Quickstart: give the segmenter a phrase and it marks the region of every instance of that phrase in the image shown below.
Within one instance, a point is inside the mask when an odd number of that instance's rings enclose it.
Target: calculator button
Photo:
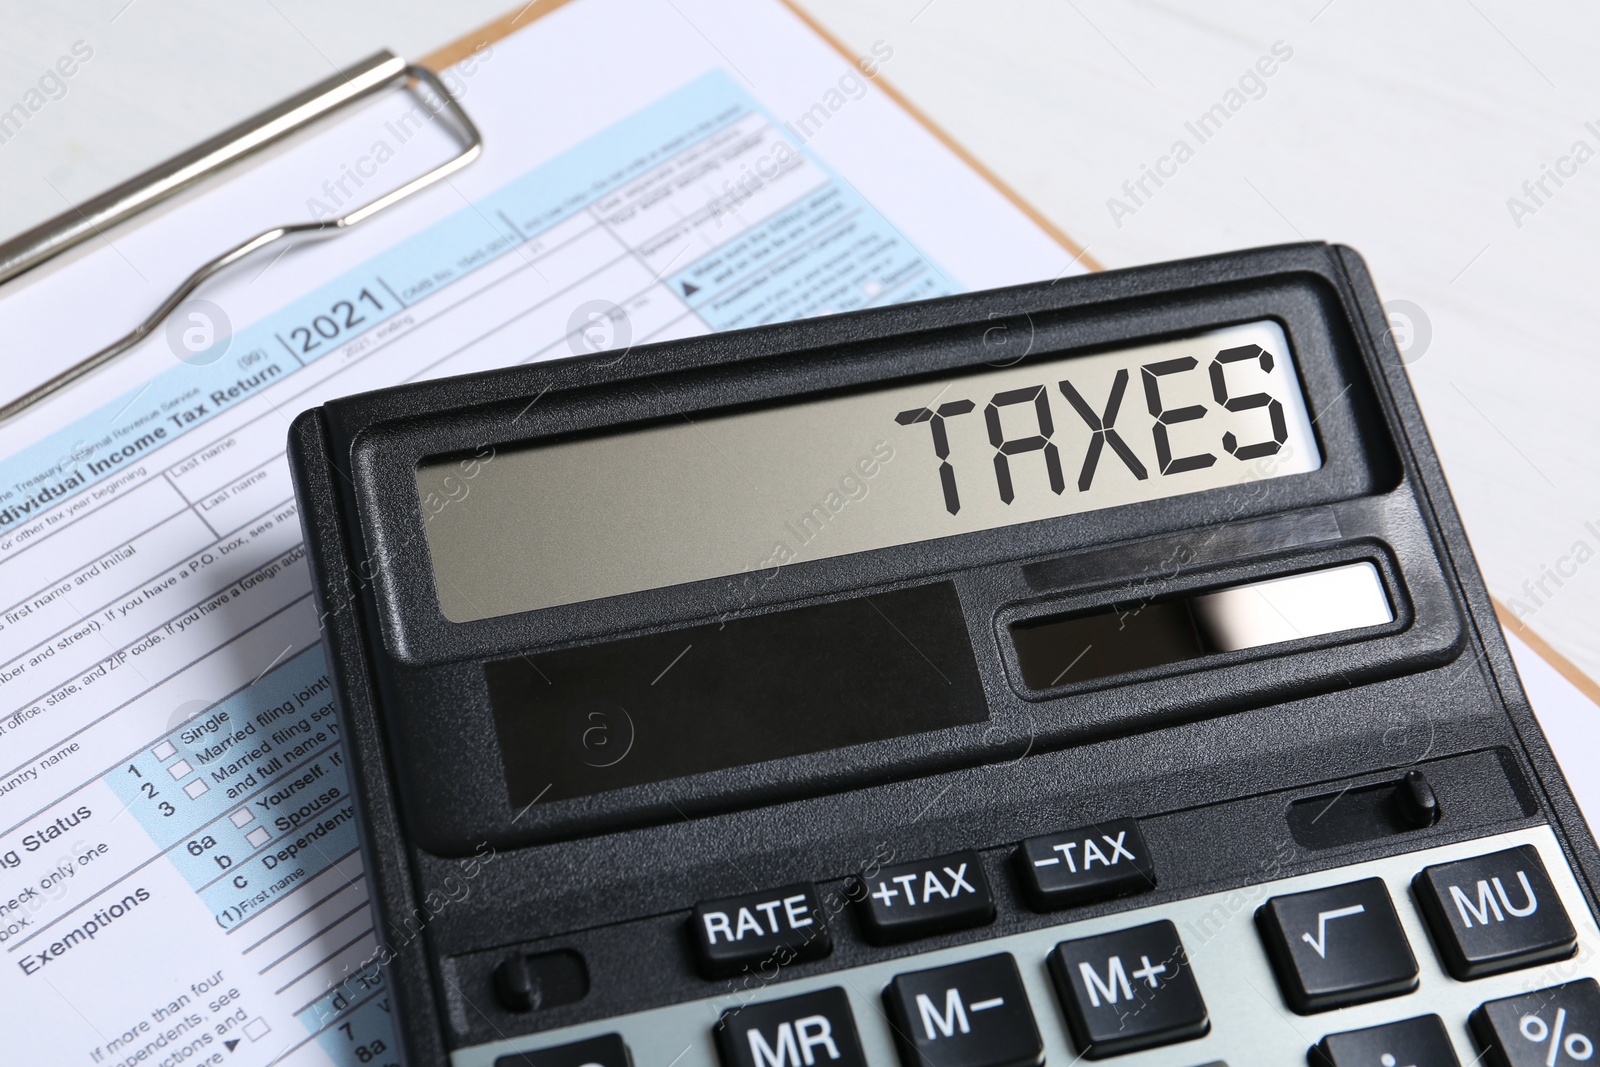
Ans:
[[[857,908],[865,933],[872,943],[883,944],[989,923],[996,917],[994,900],[977,852],[966,851],[932,859],[883,868],[875,877],[862,879],[865,894]]]
[[[1321,889],[1272,898],[1256,914],[1259,929],[1286,999],[1295,1013],[1306,1014],[1407,993],[1418,987],[1418,967],[1385,884],[1377,877]]]
[[[1311,1050],[1310,1060],[1314,1067],[1461,1067],[1441,1017],[1429,1015],[1378,1026],[1328,1035]]]
[[[721,1063],[726,1067],[866,1067],[867,1062],[858,1037],[848,997],[841,988],[829,988],[799,996],[732,1009],[724,1013],[714,1030]]]
[[[628,1050],[619,1034],[609,1034],[551,1048],[500,1056],[494,1062],[494,1067],[631,1067],[632,1061]]]
[[[1576,933],[1533,846],[1520,846],[1492,854],[1424,869],[1414,881],[1414,890],[1448,971],[1459,980],[1468,980],[1570,956],[1576,948]]]
[[[1175,925],[1164,920],[1112,933],[1063,942],[1049,955],[1049,967],[1073,1036],[1086,1058],[1094,1059],[1205,1036],[1209,1028],[1208,1014]]]
[[[831,952],[832,945],[814,885],[800,884],[697,904],[690,919],[690,932],[700,973],[708,979],[732,976],[751,966],[775,960],[779,965],[823,958]]]
[[[1043,1044],[1014,957],[1003,953],[943,967],[897,975],[885,990],[884,997],[904,1067],[1036,1067],[1044,1062]]]
[[[1024,894],[1035,911],[1048,911],[1151,889],[1156,883],[1155,869],[1144,839],[1135,820],[1123,819],[1085,828],[1024,839],[1015,857]]]
[[[1571,1067],[1593,1058],[1600,1035],[1600,986],[1592,979],[1584,979],[1555,987],[1485,1003],[1469,1017],[1471,1028],[1489,1063],[1498,1067]]]

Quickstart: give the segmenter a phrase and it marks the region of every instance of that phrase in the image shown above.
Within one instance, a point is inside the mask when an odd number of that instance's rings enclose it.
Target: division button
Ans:
[[[1313,1067],[1461,1067],[1441,1017],[1428,1015],[1388,1024],[1328,1035],[1309,1053]]]
[[[1016,853],[1017,872],[1025,895],[1034,910],[1048,911],[1151,889],[1156,883],[1155,869],[1146,844],[1135,819],[1123,819],[1089,827],[1025,839]]]
[[[861,1048],[848,998],[843,989],[831,988],[789,998],[732,1009],[723,1014],[714,1032],[723,1067],[866,1067],[867,1061]]]
[[[897,975],[883,993],[904,1067],[1037,1067],[1045,1062],[1043,1046],[1017,966],[1011,955],[1002,953],[938,968]]]
[[[1470,859],[1426,868],[1414,879],[1414,890],[1448,971],[1459,980],[1468,980],[1567,957],[1576,950],[1576,934],[1535,848],[1526,845]]]
[[[994,899],[977,852],[967,851],[928,860],[911,862],[881,869],[873,878],[862,878],[863,896],[857,908],[866,938],[879,945],[992,922],[995,916]]]
[[[620,1035],[609,1034],[551,1048],[499,1056],[494,1062],[494,1067],[633,1067],[629,1052]]]
[[[1488,1002],[1469,1017],[1472,1030],[1489,1063],[1498,1067],[1573,1067],[1593,1058],[1600,1035],[1600,986],[1592,979],[1584,979],[1539,991]]]
[[[1174,923],[1163,920],[1137,927],[1061,943],[1049,954],[1050,971],[1074,1038],[1086,1058],[1096,1059],[1204,1036],[1210,1030],[1207,1011]]]
[[[690,933],[700,974],[709,979],[730,977],[751,966],[771,962],[779,966],[826,957],[833,948],[814,885],[803,883],[777,889],[701,903],[694,908],[690,921]]]
[[[1384,881],[1376,877],[1327,888],[1272,898],[1255,913],[1259,929],[1286,1000],[1296,1013],[1306,1014],[1407,993],[1418,985],[1418,967]]]

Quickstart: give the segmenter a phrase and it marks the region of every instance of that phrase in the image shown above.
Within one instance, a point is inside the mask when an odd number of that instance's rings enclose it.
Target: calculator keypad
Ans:
[[[1126,1058],[1131,1067],[1305,1063],[1327,1067],[1456,1067],[1477,1062],[1513,1067],[1537,1062],[1577,1067],[1593,1057],[1600,1029],[1600,986],[1593,981],[1600,937],[1550,828],[1535,827],[1252,885],[994,935],[977,930],[920,950],[894,949],[872,962],[778,974],[761,971],[707,986],[708,997],[516,1040],[553,1053],[603,1033],[626,1039],[636,1067],[828,1067],[865,1063],[881,1067],[963,1067]],[[1448,942],[1424,902],[1423,880],[1440,884],[1453,906],[1452,884],[1493,921],[1494,908],[1478,899],[1477,882],[1482,879],[1508,921],[1539,915],[1552,926],[1523,925],[1513,969],[1461,981],[1450,974]],[[861,892],[883,875],[959,866],[959,855],[987,866],[990,893],[1002,907],[1006,896],[992,879],[1004,852],[941,856],[840,884],[815,898],[819,921],[843,908],[860,914]],[[1347,999],[1303,1019],[1289,1010],[1299,986],[1310,1004],[1333,989]],[[477,1047],[455,1052],[452,1067],[499,1067]],[[861,959],[860,923],[834,920],[834,938],[857,938],[848,952]],[[1344,958],[1347,970],[1320,972],[1288,951],[1296,945],[1315,962]],[[1552,942],[1577,959],[1551,961]],[[1512,906],[1500,901],[1497,876]],[[506,1058],[506,1041],[492,1051]]]

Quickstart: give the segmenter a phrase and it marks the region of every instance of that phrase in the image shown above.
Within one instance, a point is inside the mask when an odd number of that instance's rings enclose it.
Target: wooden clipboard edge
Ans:
[[[1094,272],[1105,269],[1087,251],[1016,192],[879,74],[871,80],[894,102],[1070,254]],[[419,59],[419,64],[437,72],[561,7],[573,0],[534,0],[516,11],[493,21]],[[1514,633],[1565,678],[1596,703],[1600,705],[1600,685],[1514,616],[1498,599],[1491,599],[1502,626]],[[859,61],[841,41],[793,0],[777,0],[853,67]]]
[[[1515,635],[1532,649],[1554,669],[1595,703],[1600,706],[1600,685],[1591,679],[1579,668],[1519,619],[1499,599],[1491,597],[1491,601],[1502,626]]]
[[[571,0],[532,0],[518,9],[486,24],[426,55],[415,61],[421,66],[438,73],[487,46],[534,22],[571,2]]]

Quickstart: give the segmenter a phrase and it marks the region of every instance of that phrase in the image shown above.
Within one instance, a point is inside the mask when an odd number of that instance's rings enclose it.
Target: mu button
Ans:
[[[1086,1058],[1096,1059],[1204,1036],[1209,1030],[1208,1014],[1175,925],[1163,920],[1137,927],[1060,943],[1049,956],[1049,968],[1074,1038]]]
[[[741,1007],[724,1013],[715,1030],[720,1059],[725,1067],[866,1067],[867,1062],[860,1044],[848,998],[842,989],[830,988],[785,999]]]
[[[695,907],[690,920],[690,933],[699,970],[706,979],[729,977],[755,965],[786,966],[791,963],[823,958],[831,952],[831,941],[814,885],[798,884],[787,887],[701,903]]]
[[[1014,957],[1003,953],[942,967],[897,975],[883,993],[903,1064],[907,1067],[1037,1067],[1044,1062],[1043,1044]]]
[[[1306,1014],[1407,993],[1418,985],[1418,967],[1384,882],[1377,877],[1326,888],[1272,898],[1255,913],[1260,932],[1287,1002],[1296,1013]]]
[[[994,900],[977,852],[967,851],[932,859],[883,868],[873,878],[862,878],[862,896],[858,911],[866,937],[875,944],[884,944],[989,923],[996,917]]]
[[[1458,980],[1468,980],[1570,956],[1576,948],[1576,934],[1535,849],[1526,845],[1470,859],[1426,868],[1414,880],[1414,890],[1448,971]]]

